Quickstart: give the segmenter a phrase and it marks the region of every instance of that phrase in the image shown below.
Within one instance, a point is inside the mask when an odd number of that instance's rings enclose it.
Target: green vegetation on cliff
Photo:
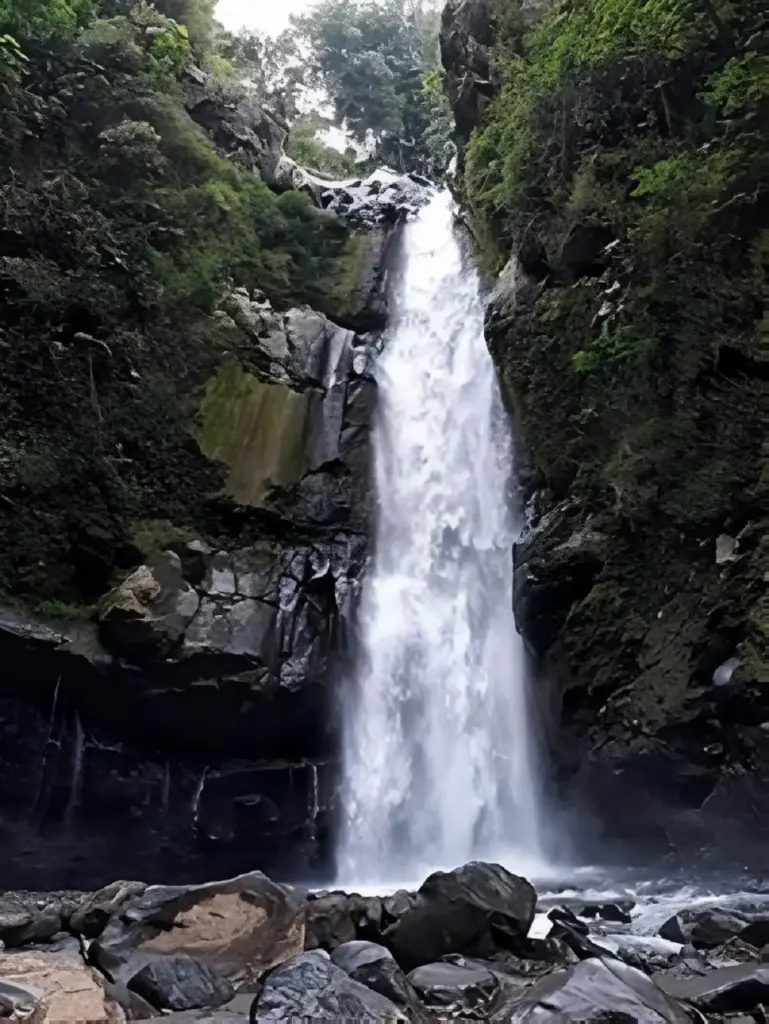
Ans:
[[[335,261],[348,259],[347,231],[296,192],[276,197],[254,171],[218,154],[210,138],[187,114],[188,66],[213,61],[215,33],[209,0],[159,0],[158,5],[117,0],[0,0],[0,134],[4,140],[0,173],[0,495],[0,591],[27,599],[90,600],[104,590],[114,569],[135,564],[138,523],[164,521],[204,531],[222,474],[199,450],[192,436],[203,384],[221,360],[212,314],[223,291],[232,284],[261,289],[278,307],[304,303],[322,305],[332,286]]]
[[[567,0],[549,5],[539,23],[526,28],[517,0],[497,0],[496,72],[501,88],[467,148],[464,179],[467,200],[487,258],[499,267],[514,255],[520,269],[514,319],[501,314],[491,323],[490,341],[551,502],[573,499],[571,516],[592,519],[610,538],[598,584],[572,616],[561,640],[573,669],[598,688],[614,688],[642,672],[642,646],[673,592],[690,592],[675,622],[702,620],[702,645],[727,621],[751,679],[766,673],[769,622],[757,603],[766,553],[769,468],[766,448],[769,353],[760,327],[769,265],[766,254],[769,223],[769,16],[762,0]],[[715,567],[715,538],[721,531],[735,536],[747,526],[734,582]],[[674,670],[687,679],[692,638],[688,654],[676,653]]]

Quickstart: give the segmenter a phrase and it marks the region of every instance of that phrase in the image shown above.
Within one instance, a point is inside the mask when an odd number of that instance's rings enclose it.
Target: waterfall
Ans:
[[[478,278],[455,233],[450,195],[441,192],[405,228],[400,273],[394,287],[391,324],[378,365],[379,408],[374,437],[378,515],[373,560],[364,585],[360,623],[360,653],[352,695],[346,697],[343,802],[346,818],[337,859],[340,878],[353,882],[415,881],[437,867],[453,867],[474,858],[498,859],[514,869],[535,871],[541,861],[538,795],[527,696],[526,656],[512,612],[512,546],[517,530],[512,491],[513,465],[510,432],[483,332],[483,310]]]

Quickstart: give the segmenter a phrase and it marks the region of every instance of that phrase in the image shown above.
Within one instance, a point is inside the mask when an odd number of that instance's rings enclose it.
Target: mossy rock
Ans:
[[[200,447],[209,459],[226,464],[227,470],[225,492],[241,505],[261,506],[272,487],[288,487],[300,482],[305,466],[305,427],[312,393],[296,391],[283,384],[266,382],[245,371],[237,361],[229,359],[224,362],[216,375],[207,382],[201,408]]]

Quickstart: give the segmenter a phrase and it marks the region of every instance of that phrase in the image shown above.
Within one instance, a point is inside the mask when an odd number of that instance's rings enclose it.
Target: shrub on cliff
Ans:
[[[346,232],[297,193],[276,197],[254,173],[217,154],[209,137],[189,118],[184,105],[185,73],[206,26],[192,27],[211,4],[129,4],[72,0],[0,0],[0,128],[5,146],[0,172],[0,342],[4,369],[0,386],[0,591],[24,596],[89,599],[103,590],[114,567],[132,564],[137,556],[132,537],[137,521],[162,519],[204,530],[211,514],[209,498],[220,486],[219,472],[203,458],[192,439],[196,390],[219,357],[210,315],[222,290],[231,284],[262,289],[278,307],[325,300],[336,259],[344,254]],[[169,16],[170,12],[189,20],[189,29]]]
[[[769,27],[765,2],[710,0],[569,0],[547,4],[538,23],[525,27],[519,0],[498,0],[495,76],[501,87],[467,149],[464,189],[488,261],[500,267],[511,256],[518,266],[517,290],[489,321],[489,341],[539,472],[542,508],[560,507],[558,542],[596,530],[606,539],[587,594],[567,595],[556,640],[565,678],[585,685],[592,710],[616,692],[618,719],[658,722],[706,685],[724,651],[738,653],[745,679],[765,679],[769,654],[761,594],[766,572],[767,461],[765,447],[767,408],[766,294],[769,277]],[[743,535],[738,562],[725,568],[715,560],[716,537]],[[567,592],[569,576],[556,582]]]
[[[683,521],[709,521],[748,480],[750,470],[738,453],[747,440],[718,414],[703,422],[714,389],[739,387],[716,370],[726,348],[755,355],[757,298],[760,293],[757,241],[767,217],[765,185],[769,168],[765,131],[769,106],[769,49],[765,12],[761,3],[723,4],[701,0],[663,0],[642,5],[632,0],[572,0],[552,7],[543,19],[512,46],[499,39],[503,88],[468,147],[465,182],[468,200],[492,260],[502,263],[511,250],[543,283],[531,328],[548,347],[529,346],[511,372],[520,402],[528,403],[529,435],[549,480],[559,491],[577,481],[633,515],[647,516],[650,502],[666,507]],[[558,403],[560,428],[552,430],[552,410],[537,387],[545,385]],[[718,473],[708,455],[719,450]],[[748,380],[745,404],[757,388]]]

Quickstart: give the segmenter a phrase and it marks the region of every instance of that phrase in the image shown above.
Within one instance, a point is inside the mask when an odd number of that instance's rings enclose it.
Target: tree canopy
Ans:
[[[375,157],[403,170],[417,169],[436,174],[446,168],[451,130],[450,113],[442,92],[426,87],[426,76],[440,74],[438,46],[439,6],[420,0],[321,0],[308,14],[292,19],[292,33],[307,56],[305,67],[305,85],[326,94],[333,109],[335,125],[345,129],[359,145],[369,147]]]

